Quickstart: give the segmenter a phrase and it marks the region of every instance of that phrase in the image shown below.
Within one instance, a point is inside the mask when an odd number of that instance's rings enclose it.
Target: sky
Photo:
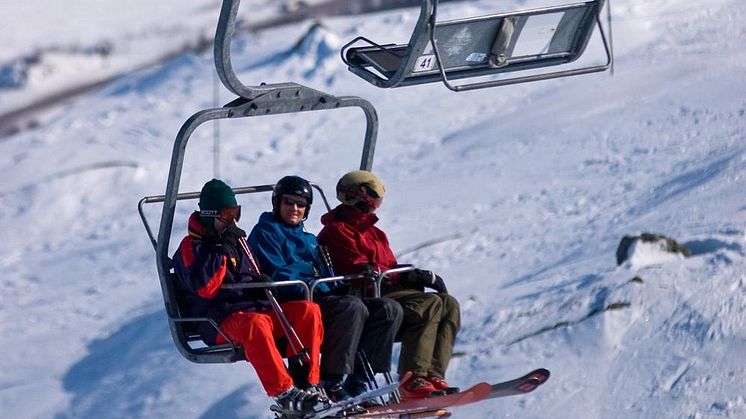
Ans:
[[[235,72],[247,84],[294,82],[333,94],[361,96],[376,106],[380,123],[373,170],[386,185],[387,195],[377,214],[401,262],[436,271],[461,303],[462,327],[446,379],[454,385],[501,381],[543,366],[553,372],[550,381],[530,395],[496,400],[454,410],[454,417],[517,418],[737,418],[746,416],[746,186],[744,51],[746,5],[736,0],[713,0],[701,5],[682,0],[612,2],[615,71],[455,94],[439,84],[380,90],[351,74],[339,59],[339,47],[360,34],[382,43],[406,41],[419,13],[415,8],[323,20],[324,28],[305,38],[310,21],[238,35],[233,50]],[[170,338],[156,271],[155,254],[135,207],[140,198],[164,193],[175,134],[190,115],[235,99],[216,83],[211,50],[184,53],[154,64],[158,56],[213,33],[220,2],[131,2],[118,6],[85,1],[65,6],[42,0],[23,3],[3,1],[0,17],[0,114],[24,107],[47,94],[103,78],[113,78],[95,90],[44,111],[35,127],[0,139],[0,222],[5,238],[0,243],[0,346],[0,411],[3,417],[36,418],[271,417],[267,398],[249,364],[198,365],[181,358]],[[180,192],[196,191],[214,175],[234,186],[269,184],[290,173],[319,183],[335,206],[333,189],[339,176],[359,166],[365,121],[357,109],[227,120],[199,127],[187,147]],[[692,250],[692,257],[682,258],[649,245],[634,246],[629,260],[617,267],[616,250],[622,238],[646,232],[665,234]],[[545,0],[447,2],[439,8],[443,19],[535,7]],[[242,197],[242,227],[249,228],[270,205],[269,196]],[[197,202],[179,203],[171,241],[174,247],[186,232],[185,221]],[[279,13],[273,2],[243,1],[241,14]],[[315,203],[305,228],[317,233],[324,207]],[[596,35],[585,52],[589,61],[603,58]],[[153,204],[144,211],[151,224],[158,225],[160,206]],[[218,171],[213,150],[219,132]]]

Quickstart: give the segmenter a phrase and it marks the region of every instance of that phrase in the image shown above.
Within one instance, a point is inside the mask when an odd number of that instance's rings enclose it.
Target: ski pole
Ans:
[[[326,274],[330,277],[335,276],[333,267],[332,265],[330,256],[326,247],[322,245],[317,245],[317,253],[320,260],[322,264],[327,271]]]
[[[295,356],[298,356],[303,363],[311,363],[309,352],[303,345],[300,339],[285,315],[284,312],[271,291],[266,288],[264,290],[268,300],[279,320],[284,333]],[[244,237],[239,237],[239,242],[242,250],[247,257],[252,267],[258,275],[260,272],[259,267],[250,250]]]

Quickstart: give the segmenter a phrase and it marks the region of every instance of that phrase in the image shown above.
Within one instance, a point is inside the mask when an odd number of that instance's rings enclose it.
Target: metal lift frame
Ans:
[[[212,320],[184,318],[179,311],[172,269],[172,262],[168,254],[177,200],[199,197],[197,192],[178,194],[186,147],[191,134],[201,125],[211,120],[230,119],[357,107],[363,111],[366,121],[366,127],[360,164],[360,170],[371,170],[378,129],[378,118],[374,107],[368,101],[356,96],[335,96],[294,83],[264,84],[257,86],[247,86],[240,82],[232,67],[230,51],[231,42],[235,29],[240,0],[223,0],[215,36],[214,56],[217,73],[224,86],[239,97],[222,107],[202,110],[189,117],[179,131],[175,139],[165,193],[161,196],[143,198],[139,205],[140,216],[144,218],[142,207],[144,203],[163,202],[157,241],[153,236],[146,221],[145,225],[156,252],[156,263],[166,311],[173,340],[180,353],[188,360],[197,363],[220,363],[233,362],[245,359],[241,350],[235,343],[199,348],[194,348],[188,344],[197,338],[189,334],[183,323]],[[256,188],[236,188],[238,193],[259,192]],[[241,287],[255,288],[263,285],[247,284]],[[292,281],[287,285],[296,285]]]
[[[508,85],[604,71],[612,66],[613,55],[600,19],[600,13],[607,0],[595,0],[492,15],[437,22],[437,12],[438,0],[422,0],[420,15],[407,45],[386,44],[380,45],[362,36],[355,38],[343,47],[339,53],[350,71],[373,85],[383,88],[403,87],[441,81],[448,89],[456,92]],[[565,28],[575,29],[570,33],[559,24],[557,30],[558,40],[552,39],[552,45],[564,45],[566,50],[513,57],[511,56],[524,24],[529,17],[564,12],[572,16],[562,22]],[[512,77],[458,85],[451,84],[451,80],[492,75],[572,63],[582,55],[591,37],[594,27],[598,27],[607,60],[603,65],[593,65],[538,74]],[[454,56],[444,52],[443,44],[452,39],[458,29],[471,28],[477,33],[470,42],[482,43],[466,53],[460,51]],[[424,71],[419,71],[427,57],[433,57],[432,61]],[[354,45],[364,43],[362,47]]]

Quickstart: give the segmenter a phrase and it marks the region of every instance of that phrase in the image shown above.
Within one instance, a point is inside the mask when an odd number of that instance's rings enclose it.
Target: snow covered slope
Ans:
[[[352,76],[338,59],[338,46],[361,33],[384,43],[406,39],[417,9],[324,21],[326,28],[295,48],[311,22],[268,30],[235,41],[236,70],[247,83],[296,81],[337,95],[360,95],[375,104],[381,121],[374,168],[387,185],[388,195],[379,215],[395,249],[407,252],[400,259],[440,273],[462,305],[463,327],[447,378],[455,385],[508,378],[540,366],[552,370],[551,381],[527,397],[491,401],[455,411],[456,417],[569,418],[737,418],[746,416],[746,159],[745,4],[737,0],[613,2],[616,72],[457,94],[435,85],[389,90],[376,89]],[[212,53],[183,55],[164,64],[118,78],[99,91],[55,111],[51,119],[35,129],[0,140],[0,223],[5,237],[0,243],[0,347],[0,411],[3,417],[108,418],[156,417],[221,418],[269,417],[268,401],[249,365],[192,365],[177,354],[168,332],[151,248],[135,208],[141,196],[163,194],[173,140],[183,121],[198,110],[213,106]],[[339,175],[358,166],[365,121],[357,109],[221,122],[221,176],[233,186],[271,183],[291,172],[321,183],[329,196]],[[195,191],[213,175],[213,127],[207,123],[192,136],[184,168],[182,191]],[[643,232],[663,233],[690,247],[693,257],[672,259],[642,247],[627,264],[616,267],[615,250],[623,236]],[[443,16],[489,13],[494,1],[442,5]],[[270,199],[246,199],[242,224],[249,228]],[[179,205],[173,243],[185,233],[183,221],[195,203]],[[316,233],[322,207],[315,205],[306,228]],[[535,1],[500,1],[501,9],[530,7]],[[42,2],[49,13],[36,14],[51,24],[55,2]],[[442,238],[437,244],[418,249],[419,243]],[[19,52],[42,43],[33,38]],[[150,25],[144,14],[136,29]],[[158,207],[147,209],[155,223]],[[223,91],[220,103],[234,99]]]

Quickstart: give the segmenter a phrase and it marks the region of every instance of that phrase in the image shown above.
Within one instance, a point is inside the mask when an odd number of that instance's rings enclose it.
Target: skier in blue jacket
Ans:
[[[334,402],[365,392],[367,380],[363,366],[355,354],[359,351],[365,354],[374,372],[381,373],[390,371],[393,342],[403,318],[403,312],[400,305],[388,298],[362,298],[348,294],[348,286],[336,283],[322,283],[315,289],[314,300],[321,308],[325,333],[321,349],[321,384]],[[318,257],[318,241],[314,235],[305,231],[303,222],[307,219],[313,199],[310,182],[297,176],[286,176],[279,180],[273,189],[272,200],[273,210],[262,214],[249,235],[248,241],[256,256],[262,272],[272,277],[274,281],[293,280],[302,280],[308,283],[323,276],[320,272],[324,271]],[[283,299],[295,299],[303,291],[298,287],[283,287],[279,297]]]

